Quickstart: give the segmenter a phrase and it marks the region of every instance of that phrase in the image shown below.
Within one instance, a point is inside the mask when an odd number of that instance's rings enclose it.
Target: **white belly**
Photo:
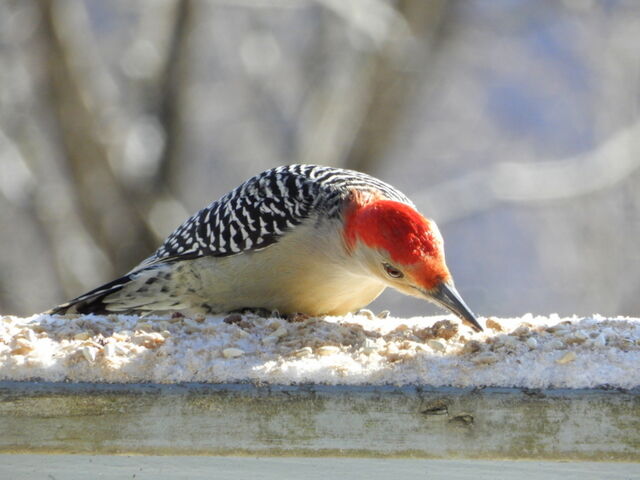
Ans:
[[[344,249],[340,239],[330,236],[309,241],[309,236],[302,230],[287,235],[278,243],[260,251],[250,252],[228,257],[196,259],[192,261],[201,281],[203,296],[213,311],[226,311],[244,308],[262,308],[287,313],[301,312],[312,315],[333,314],[344,314],[365,306],[375,299],[386,286],[354,261]],[[305,242],[299,240],[298,235],[305,237]],[[302,225],[301,229],[312,228]]]

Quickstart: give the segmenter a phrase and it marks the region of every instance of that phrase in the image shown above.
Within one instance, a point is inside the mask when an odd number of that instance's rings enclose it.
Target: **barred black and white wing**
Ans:
[[[371,176],[356,171],[311,165],[289,165],[268,170],[248,180],[237,188],[198,212],[187,220],[170,235],[159,249],[143,265],[169,258],[195,258],[203,256],[226,256],[264,248],[276,242],[279,237],[311,216],[314,212],[323,213],[323,218],[336,218],[340,213],[342,202],[352,189],[376,191],[388,198],[412,205],[409,199],[393,187]]]

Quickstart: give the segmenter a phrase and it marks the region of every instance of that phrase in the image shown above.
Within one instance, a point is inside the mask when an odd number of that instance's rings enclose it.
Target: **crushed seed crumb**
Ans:
[[[503,331],[503,327],[502,326],[495,318],[491,317],[487,319],[486,323],[486,327],[497,332],[501,332]]]

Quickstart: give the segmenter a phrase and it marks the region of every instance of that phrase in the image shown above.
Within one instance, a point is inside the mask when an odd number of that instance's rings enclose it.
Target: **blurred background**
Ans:
[[[0,313],[25,315],[42,311],[122,274],[153,252],[167,234],[194,212],[262,170],[287,163],[318,163],[357,169],[384,179],[411,197],[424,214],[437,220],[445,238],[449,267],[466,302],[480,315],[520,315],[526,313],[640,315],[640,2],[633,0],[199,0],[2,0],[0,10]],[[406,316],[438,312],[426,303],[387,290],[371,307]]]

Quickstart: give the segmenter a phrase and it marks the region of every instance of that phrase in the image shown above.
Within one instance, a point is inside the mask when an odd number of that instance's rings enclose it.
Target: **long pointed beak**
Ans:
[[[466,304],[453,285],[449,284],[443,282],[433,290],[429,292],[428,296],[438,304],[443,307],[451,311],[474,330],[479,332],[484,330],[478,322],[476,317]]]

